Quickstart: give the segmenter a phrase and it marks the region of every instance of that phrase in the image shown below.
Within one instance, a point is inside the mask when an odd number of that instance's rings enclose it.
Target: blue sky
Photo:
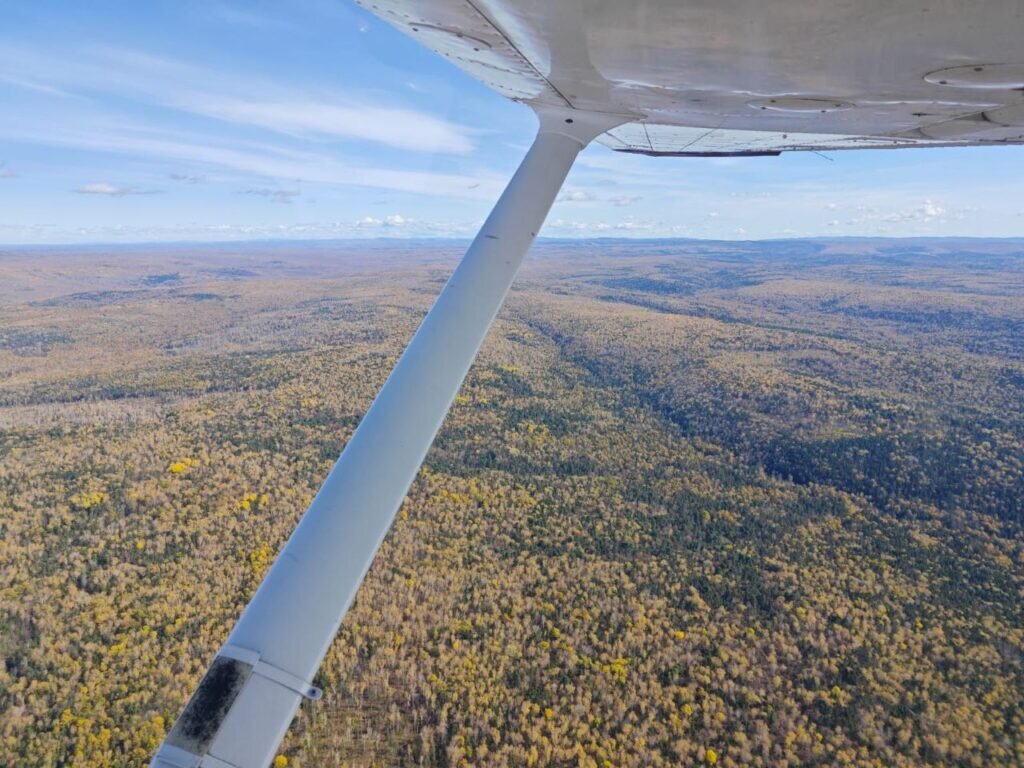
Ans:
[[[509,102],[346,0],[294,0],[290,2],[41,0],[5,4],[0,42],[0,244],[309,238],[472,236],[527,149],[536,124],[528,108]],[[548,236],[667,236],[721,238],[864,235],[1024,236],[1024,148],[842,152],[742,159],[662,159],[621,155],[594,144],[581,155],[541,234]]]

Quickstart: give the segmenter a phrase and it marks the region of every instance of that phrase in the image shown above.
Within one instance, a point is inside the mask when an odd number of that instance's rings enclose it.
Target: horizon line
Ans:
[[[237,247],[243,245],[269,246],[274,245],[308,245],[351,244],[397,245],[403,243],[470,244],[474,238],[467,237],[421,236],[399,237],[381,237],[283,238],[264,238],[213,240],[158,240],[25,243],[0,243],[0,249],[78,249],[103,248],[219,246]],[[839,236],[817,235],[752,238],[721,238],[658,236],[645,237],[611,236],[576,237],[558,236],[538,236],[534,243],[585,243],[590,242],[621,243],[669,242],[688,243],[729,243],[733,244],[779,242],[893,241],[1024,241],[1024,234],[1008,236],[986,235],[907,235],[899,236],[877,235],[845,235]]]

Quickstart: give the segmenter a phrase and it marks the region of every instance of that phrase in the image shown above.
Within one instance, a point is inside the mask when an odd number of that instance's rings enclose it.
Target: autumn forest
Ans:
[[[541,241],[508,299],[317,678],[326,697],[304,705],[274,765],[281,767],[640,766],[1024,766],[1024,240],[844,240],[829,241]],[[144,767],[340,451],[457,259],[461,243],[372,242],[0,249],[0,766]]]

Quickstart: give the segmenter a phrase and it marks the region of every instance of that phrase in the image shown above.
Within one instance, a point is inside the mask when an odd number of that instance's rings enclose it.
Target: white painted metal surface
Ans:
[[[642,115],[641,121],[614,129],[597,140],[615,149],[653,154],[774,153],[778,151],[1024,143],[1024,124],[990,120],[991,113],[1024,105],[1024,0],[600,0],[356,0],[360,4],[511,99],[604,112],[628,112]],[[770,100],[793,105],[812,100],[844,104],[844,108],[824,111],[765,109]]]
[[[534,144],[383,387],[311,505],[227,640],[205,681],[151,764],[154,768],[227,766],[261,768],[270,762],[304,695],[315,699],[310,683],[331,643],[498,310],[527,251],[540,228],[578,152],[596,135],[629,117],[589,114],[556,108],[540,110],[541,126]]]

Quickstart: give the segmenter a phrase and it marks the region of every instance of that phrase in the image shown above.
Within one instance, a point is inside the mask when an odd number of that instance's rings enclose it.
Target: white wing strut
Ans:
[[[270,763],[303,698],[321,697],[311,682],[483,341],[578,152],[596,136],[635,117],[545,107],[537,109],[541,127],[531,149],[385,383],[326,480],[151,763],[152,768],[263,768]]]

